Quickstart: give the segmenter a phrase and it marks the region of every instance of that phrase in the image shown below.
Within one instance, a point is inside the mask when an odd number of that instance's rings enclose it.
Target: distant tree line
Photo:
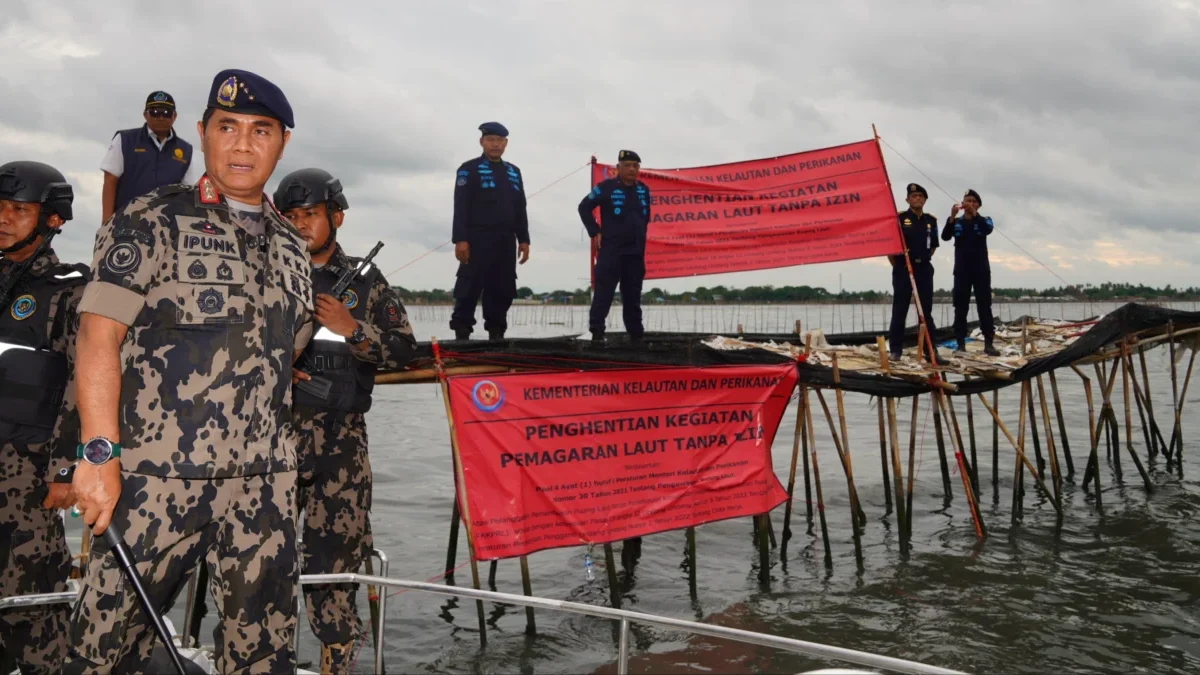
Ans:
[[[847,303],[875,303],[890,302],[892,293],[872,290],[831,292],[824,287],[800,286],[751,286],[743,288],[717,287],[699,287],[691,291],[672,293],[656,287],[643,292],[643,304],[694,304]],[[1200,299],[1200,288],[1177,289],[1169,285],[1160,288],[1138,284],[1104,282],[1098,285],[1088,284],[1041,289],[1025,288],[993,288],[993,296],[996,301],[1123,301],[1146,300],[1163,301]],[[520,287],[516,293],[519,301],[558,304],[590,304],[589,289],[559,290],[537,293],[528,287]],[[394,288],[406,304],[453,304],[453,293],[445,289],[413,290],[402,287]],[[937,289],[934,297],[947,301],[951,298],[951,289]]]

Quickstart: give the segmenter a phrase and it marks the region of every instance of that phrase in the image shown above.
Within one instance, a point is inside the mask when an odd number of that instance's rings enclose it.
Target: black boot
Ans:
[[[456,340],[465,341],[469,340],[471,333],[471,329],[455,329]]]
[[[604,331],[592,331],[591,333],[592,337],[591,340],[593,344],[603,344],[606,340]]]
[[[960,352],[966,352],[965,339],[957,339],[957,346],[955,351]]]
[[[505,331],[489,331],[489,337],[490,341],[500,341],[504,340]]]
[[[999,351],[994,347],[993,340],[989,339],[985,339],[985,344],[984,353],[989,356],[997,357],[1001,355]]]

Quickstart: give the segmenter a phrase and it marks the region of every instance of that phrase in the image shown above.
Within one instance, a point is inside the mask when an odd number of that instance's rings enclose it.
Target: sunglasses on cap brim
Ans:
[[[148,107],[145,112],[151,117],[164,118],[174,117],[175,113],[174,109],[160,106]]]

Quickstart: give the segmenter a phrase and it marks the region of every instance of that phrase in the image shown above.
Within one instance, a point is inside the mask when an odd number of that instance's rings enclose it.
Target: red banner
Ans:
[[[873,140],[773,158],[704,167],[641,171],[640,178],[651,190],[651,213],[646,253],[646,279],[667,278],[763,269],[873,257],[903,252],[893,199],[877,143]],[[617,174],[613,165],[593,164],[592,185]]]
[[[544,549],[607,542],[768,511],[787,499],[771,464],[770,446],[798,375],[793,363],[773,365],[649,369],[459,377],[450,378],[449,390],[477,559],[484,560],[517,556]]]

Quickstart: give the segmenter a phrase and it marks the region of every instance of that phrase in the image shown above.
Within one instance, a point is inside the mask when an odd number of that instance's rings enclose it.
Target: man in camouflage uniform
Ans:
[[[221,673],[295,672],[296,589],[298,578],[295,499],[297,437],[291,426],[291,365],[313,332],[310,264],[303,239],[262,194],[294,125],[290,106],[280,89],[253,73],[228,69],[215,77],[204,118],[198,125],[207,171],[195,186],[173,185],[157,189],[123,207],[97,232],[93,274],[80,305],[79,398],[83,442],[73,484],[83,518],[98,536],[113,522],[123,531],[155,607],[170,607],[198,563],[207,563],[218,619],[215,640],[215,664]],[[68,672],[144,672],[155,636],[108,547],[98,539],[71,625]]]
[[[86,280],[87,266],[61,264],[49,242],[72,213],[73,190],[59,171],[45,164],[20,160],[0,166],[0,371],[0,543],[0,597],[66,591],[70,567],[70,553],[57,509],[69,506],[72,457],[78,432],[72,374],[75,349],[76,311]],[[57,673],[66,652],[67,607],[61,605],[0,611],[0,669],[11,657],[23,673]]]
[[[285,176],[275,193],[275,204],[306,239],[311,257],[316,319],[320,326],[298,364],[306,369],[294,392],[294,420],[301,433],[299,460],[299,510],[304,514],[302,561],[303,574],[357,572],[373,549],[370,526],[371,482],[365,414],[369,410],[376,369],[400,369],[414,357],[415,339],[403,305],[377,267],[368,263],[338,300],[329,294],[341,275],[360,266],[361,260],[347,256],[335,239],[349,205],[339,181],[321,169],[304,169]],[[356,587],[352,585],[305,586],[310,626],[322,643],[322,673],[349,673],[357,640],[362,639],[362,625],[356,610]],[[329,386],[328,394],[314,389],[316,381]]]

